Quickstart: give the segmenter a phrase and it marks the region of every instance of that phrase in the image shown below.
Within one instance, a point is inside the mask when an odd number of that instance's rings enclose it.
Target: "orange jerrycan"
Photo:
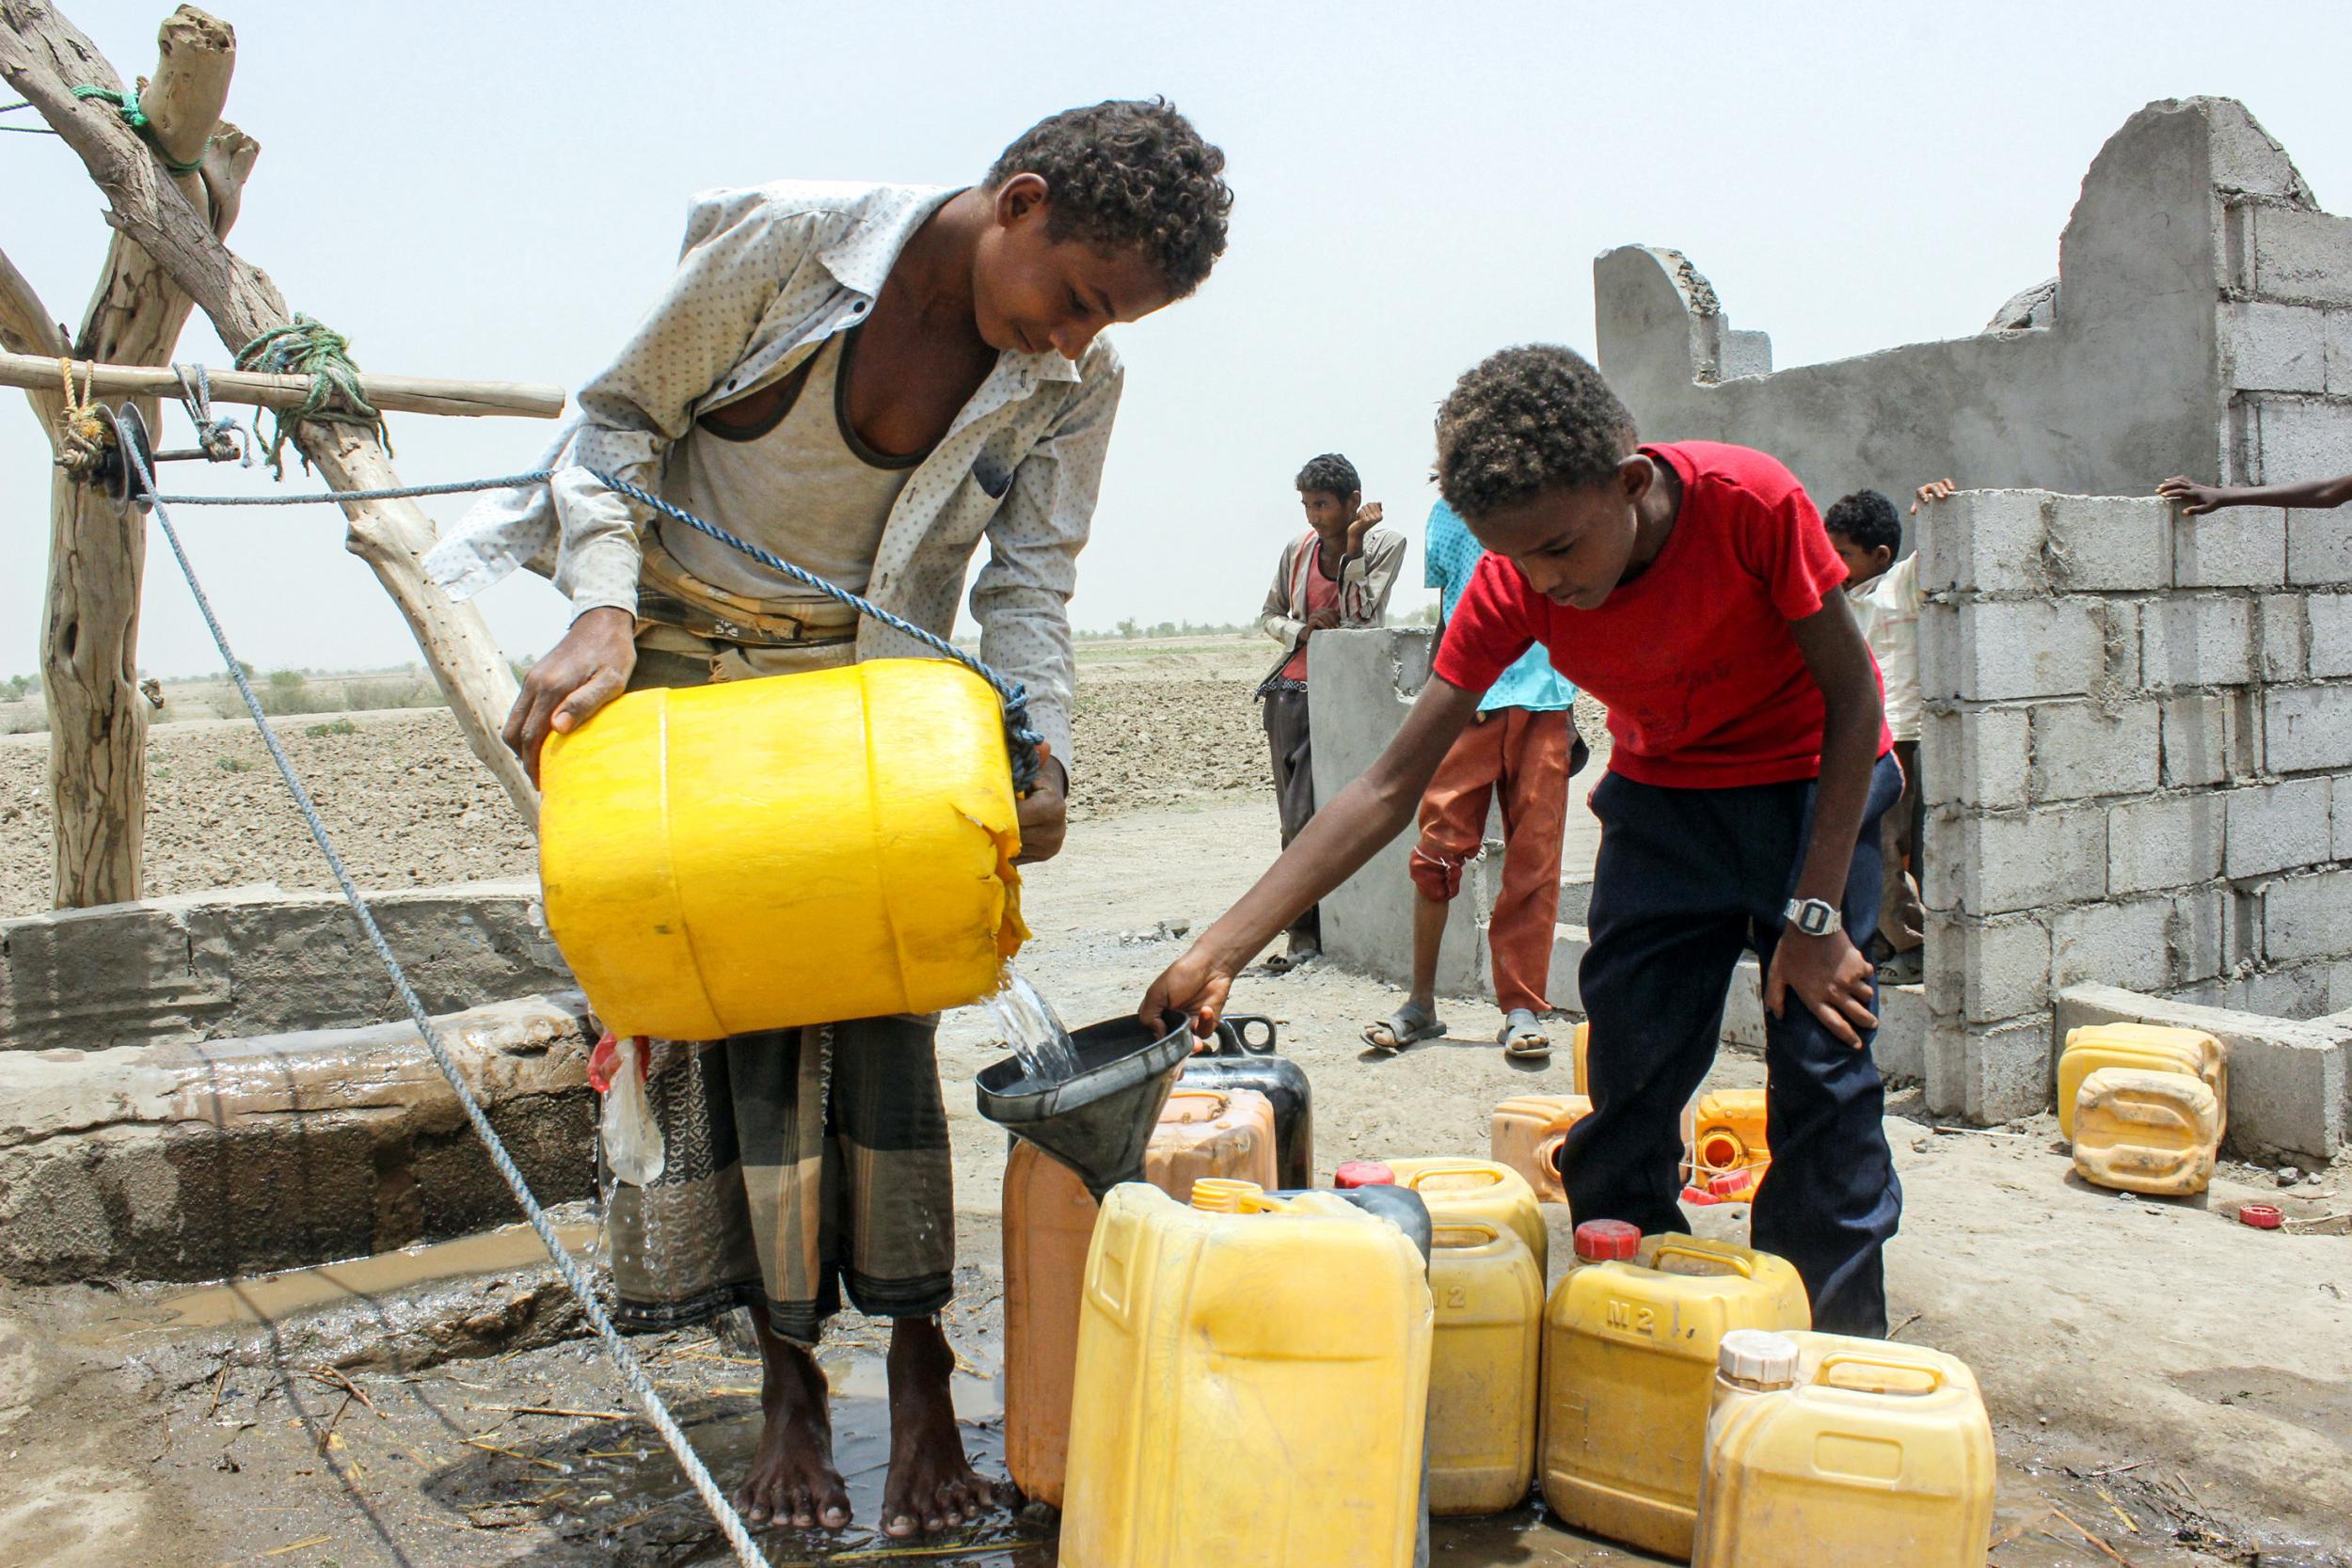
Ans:
[[[1803,1329],[1810,1323],[1808,1297],[1792,1265],[1744,1246],[1672,1233],[1639,1240],[1629,1226],[1602,1220],[1577,1227],[1578,1261],[1555,1287],[1547,1310],[1542,1421],[1542,1488],[1547,1506],[1566,1524],[1664,1555],[1687,1559],[1692,1549],[1708,1418],[1720,1341],[1733,1328]]]
[[[1590,1037],[1590,1021],[1581,1021],[1575,1026],[1572,1038],[1572,1089],[1577,1096],[1589,1098],[1591,1092],[1588,1082],[1588,1062]]]
[[[1718,1090],[1700,1095],[1685,1112],[1683,1128],[1689,1183],[1719,1201],[1750,1202],[1771,1161],[1767,1139],[1767,1093],[1763,1089]]]
[[[1001,965],[1027,935],[1018,913],[1017,824],[999,698],[980,676],[949,661],[895,658],[832,670],[623,695],[572,734],[550,736],[542,759],[541,869],[548,926],[596,1014],[612,1033],[691,1040],[838,1020],[934,1011],[969,1003],[995,989]]]
[[[1900,1564],[1904,1568],[1979,1568],[1987,1560],[1995,1483],[1994,1437],[1975,1378],[1964,1362],[1923,1347],[1827,1335],[1736,1331],[1724,1337],[1707,1437],[1707,1459],[1698,1513],[1692,1568],[1820,1568],[1824,1564]]]
[[[1329,1191],[1271,1198],[1250,1184],[1203,1179],[1188,1209],[1142,1182],[1116,1186],[1104,1201],[1087,1262],[1066,1502],[1058,1544],[1061,1568],[1197,1568],[1205,1563],[1256,1568],[1407,1568],[1419,1535],[1433,1315],[1423,1256],[1401,1229]]]
[[[1543,1275],[1522,1241],[1511,1229],[1482,1220],[1435,1222],[1429,1269],[1435,1317],[1427,1431],[1430,1513],[1434,1515],[1481,1515],[1517,1507],[1530,1491],[1535,1454],[1536,1400],[1544,1301]]]
[[[2082,1081],[2091,1072],[2106,1068],[2184,1072],[2201,1079],[2213,1091],[2225,1125],[2228,1092],[2226,1049],[2218,1038],[2201,1030],[2130,1023],[2086,1025],[2069,1031],[2058,1066],[2058,1106],[2062,1135],[2074,1136],[2074,1116]]]
[[[1021,1139],[1008,1161],[1002,1195],[1003,1253],[1006,1294],[1005,1425],[1008,1467],[1025,1497],[1059,1507],[1063,1501],[1084,1266],[1098,1210],[1077,1175]],[[1270,1101],[1251,1091],[1202,1091],[1179,1085],[1169,1096],[1145,1152],[1145,1179],[1178,1201],[1187,1201],[1196,1179],[1232,1177],[1268,1186],[1276,1180],[1274,1113]]]
[[[2109,1188],[2171,1197],[2205,1191],[2215,1170],[2223,1123],[2221,1102],[2203,1079],[2183,1072],[2101,1068],[2082,1077],[2073,1112],[2073,1153],[2076,1170],[2089,1181]]]
[[[1434,1225],[1479,1219],[1514,1231],[1527,1246],[1541,1276],[1548,1266],[1549,1233],[1531,1183],[1516,1171],[1499,1162],[1462,1157],[1385,1158],[1396,1185],[1415,1192],[1427,1207]]]
[[[1521,1096],[1500,1102],[1493,1115],[1490,1132],[1490,1156],[1494,1162],[1511,1168],[1528,1181],[1539,1202],[1564,1203],[1565,1199],[1556,1162],[1557,1151],[1574,1124],[1591,1112],[1591,1101],[1581,1094]]]

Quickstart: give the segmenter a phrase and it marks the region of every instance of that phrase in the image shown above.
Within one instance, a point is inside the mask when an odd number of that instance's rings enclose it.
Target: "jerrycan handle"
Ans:
[[[1267,1015],[1228,1014],[1220,1019],[1217,1027],[1217,1055],[1231,1057],[1248,1054],[1266,1055],[1274,1053],[1278,1041],[1276,1022]]]
[[[1933,1365],[1900,1360],[1859,1351],[1837,1351],[1825,1355],[1815,1369],[1811,1381],[1814,1386],[1830,1386],[1832,1370],[1848,1366],[1872,1369],[1895,1374],[1905,1383],[1926,1382],[1926,1387],[1903,1386],[1867,1390],[1848,1390],[1902,1397],[1919,1397],[1941,1390],[1948,1382],[1944,1369]]]
[[[1661,1261],[1670,1256],[1683,1258],[1708,1265],[1707,1273],[1736,1274],[1742,1277],[1752,1278],[1754,1275],[1752,1259],[1734,1252],[1722,1252],[1692,1243],[1690,1239],[1665,1236],[1660,1238],[1653,1255],[1652,1267],[1661,1267]]]

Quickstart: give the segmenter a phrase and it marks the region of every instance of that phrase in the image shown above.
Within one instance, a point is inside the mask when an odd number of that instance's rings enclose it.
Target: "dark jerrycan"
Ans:
[[[1313,1131],[1311,1085],[1305,1072],[1295,1062],[1276,1053],[1278,1036],[1275,1021],[1263,1015],[1229,1014],[1220,1021],[1214,1045],[1186,1061],[1180,1081],[1187,1087],[1225,1090],[1250,1089],[1265,1096],[1274,1107],[1279,1181],[1281,1187],[1304,1189],[1314,1185]]]

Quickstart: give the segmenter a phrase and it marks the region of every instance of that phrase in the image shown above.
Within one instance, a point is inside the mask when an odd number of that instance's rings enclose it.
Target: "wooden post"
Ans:
[[[567,404],[564,388],[547,385],[363,374],[358,380],[362,396],[380,411],[474,417],[501,416],[555,419]],[[169,365],[143,366],[76,360],[72,370],[77,392],[87,382],[93,401],[110,404],[121,398],[179,397],[177,373]],[[308,399],[312,384],[310,376],[208,369],[208,387],[213,402],[246,404],[273,409],[296,409]],[[0,352],[0,385],[54,393],[58,386],[57,356]]]
[[[0,73],[76,151],[109,203],[108,221],[124,238],[135,241],[206,314],[231,351],[292,319],[285,302],[267,276],[229,250],[145,145],[106,104],[75,99],[71,90],[105,68],[96,47],[47,0],[0,0]],[[404,614],[475,754],[495,774],[526,821],[536,826],[537,793],[499,733],[517,691],[517,682],[475,605],[453,601],[425,577],[420,559],[437,539],[430,519],[410,501],[347,503],[347,547],[368,562]],[[329,487],[341,490],[394,487],[401,483],[375,436],[348,425],[304,421],[293,438]]]

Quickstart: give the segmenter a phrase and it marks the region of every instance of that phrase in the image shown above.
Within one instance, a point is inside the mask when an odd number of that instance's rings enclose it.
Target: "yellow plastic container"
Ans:
[[[1433,1313],[1422,1252],[1395,1227],[1328,1192],[1269,1200],[1240,1182],[1199,1180],[1191,1208],[1141,1182],[1115,1187],[1104,1202],[1087,1262],[1067,1493],[1059,1540],[1061,1568],[1194,1568],[1216,1562],[1267,1568],[1407,1568],[1419,1533]],[[1202,1200],[1230,1200],[1234,1212],[1205,1212]]]
[[[1591,1092],[1588,1084],[1588,1061],[1590,1032],[1589,1021],[1580,1021],[1575,1026],[1572,1038],[1572,1088],[1576,1095],[1589,1098]]]
[[[617,699],[572,735],[550,736],[542,759],[541,868],[548,925],[595,1011],[612,1032],[692,1040],[830,1021],[931,1011],[970,1003],[994,989],[1001,964],[1027,936],[1018,911],[1017,824],[998,696],[978,675],[945,660],[900,659],[690,689],[642,690]]]
[[[2074,1112],[2082,1081],[2091,1072],[2106,1068],[2185,1072],[2200,1078],[2211,1087],[2226,1119],[2228,1097],[2226,1049],[2215,1036],[2197,1030],[2131,1023],[2111,1023],[2078,1027],[2069,1032],[2058,1067],[2058,1106],[2062,1135],[2074,1136]]]
[[[1706,1466],[1692,1568],[1821,1568],[1825,1564],[1899,1565],[1903,1568],[1981,1568],[1989,1546],[1995,1484],[1994,1439],[1977,1383],[1966,1364],[1940,1352],[1904,1344],[1804,1333],[1727,1336],[1708,1429]]]
[[[1483,1515],[1516,1507],[1528,1497],[1535,1457],[1538,1372],[1544,1306],[1544,1277],[1524,1243],[1513,1231],[1486,1221],[1445,1222],[1435,1225],[1428,1275],[1436,1317],[1428,1406],[1429,1509],[1433,1515]]]
[[[1548,1268],[1549,1233],[1532,1184],[1510,1166],[1494,1161],[1448,1157],[1383,1158],[1393,1173],[1396,1185],[1416,1191],[1427,1208],[1434,1226],[1481,1220],[1513,1231],[1525,1243],[1541,1274]]]
[[[2205,1191],[2214,1173],[2223,1125],[2221,1103],[2211,1085],[2188,1073],[2103,1067],[2082,1078],[2074,1107],[2074,1161],[2083,1179],[2105,1187],[2158,1196],[2187,1196]]]
[[[1528,1181],[1539,1203],[1565,1203],[1565,1198],[1556,1163],[1557,1150],[1575,1123],[1591,1113],[1591,1101],[1582,1095],[1535,1095],[1512,1098],[1499,1104],[1493,1115],[1490,1132],[1490,1155],[1494,1162],[1511,1168]]]
[[[1701,1095],[1685,1111],[1683,1126],[1688,1180],[1716,1197],[1731,1201],[1750,1201],[1769,1164],[1767,1093],[1763,1089],[1718,1090]]]
[[[1547,1310],[1542,1430],[1542,1487],[1547,1504],[1565,1523],[1664,1555],[1687,1559],[1692,1549],[1707,1422],[1720,1342],[1725,1333],[1738,1328],[1804,1329],[1810,1323],[1808,1297],[1793,1267],[1783,1259],[1741,1246],[1673,1233],[1642,1239],[1631,1259],[1578,1263],[1555,1287]]]

